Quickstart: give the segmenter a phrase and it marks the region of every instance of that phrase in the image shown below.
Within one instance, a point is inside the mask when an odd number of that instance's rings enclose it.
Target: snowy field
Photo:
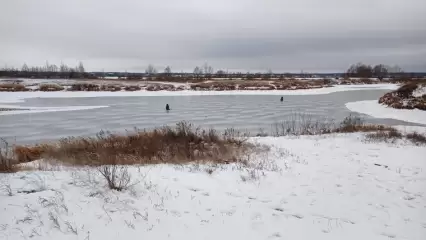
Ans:
[[[135,184],[128,190],[121,192],[108,190],[103,179],[96,172],[41,164],[45,168],[54,171],[34,171],[11,174],[0,174],[1,183],[0,190],[0,239],[100,239],[104,240],[115,239],[278,239],[400,239],[423,240],[426,236],[426,178],[424,170],[426,166],[426,148],[403,142],[395,144],[365,142],[362,134],[337,135],[285,138],[254,138],[250,140],[270,146],[270,152],[257,155],[257,164],[245,166],[233,165],[202,166],[198,165],[178,166],[166,165],[131,167],[132,179]]]

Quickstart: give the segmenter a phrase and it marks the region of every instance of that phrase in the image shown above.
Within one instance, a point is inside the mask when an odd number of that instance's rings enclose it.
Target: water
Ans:
[[[187,121],[199,126],[210,127],[220,130],[230,127],[255,134],[261,131],[270,132],[273,124],[284,120],[298,113],[310,115],[314,119],[333,119],[339,122],[351,113],[344,105],[348,102],[366,100],[376,100],[387,91],[384,90],[364,90],[343,92],[321,95],[284,96],[284,101],[280,103],[280,96],[261,96],[257,95],[249,96],[198,96],[120,97],[42,99],[44,98],[27,99],[21,106],[55,107],[62,106],[83,106],[106,105],[110,106],[109,108],[64,112],[55,112],[0,116],[0,136],[10,142],[24,144],[56,139],[69,136],[92,136],[101,130],[107,130],[115,132],[121,132],[135,128],[151,128],[166,125],[172,125],[180,121]],[[374,119],[363,115],[367,122],[380,124],[399,125],[410,125],[409,123],[388,119]],[[165,106],[168,102],[172,110],[168,114],[165,110]]]

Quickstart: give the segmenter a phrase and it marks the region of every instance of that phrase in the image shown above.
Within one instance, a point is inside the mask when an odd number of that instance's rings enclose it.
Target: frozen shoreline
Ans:
[[[397,109],[393,108],[380,104],[375,100],[369,101],[360,101],[347,103],[345,106],[351,111],[369,115],[376,118],[387,118],[399,120],[409,122],[421,124],[426,124],[426,111],[422,111],[417,109],[410,110],[404,109]]]
[[[114,92],[69,92],[65,91],[55,92],[0,92],[0,103],[17,103],[22,102],[26,99],[31,98],[73,98],[96,97],[123,97],[166,96],[199,96],[232,95],[310,95],[331,94],[329,93],[360,90],[393,90],[397,89],[397,84],[374,84],[372,85],[338,85],[328,88],[324,88],[300,90],[267,90],[263,91],[261,90],[221,91],[195,91],[191,90],[177,91],[154,91]]]

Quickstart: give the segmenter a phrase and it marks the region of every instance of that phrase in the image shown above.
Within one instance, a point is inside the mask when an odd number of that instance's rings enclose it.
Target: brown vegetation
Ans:
[[[72,84],[68,91],[100,91],[100,86],[95,84],[83,83],[75,83],[77,84]]]
[[[48,92],[55,91],[60,91],[64,90],[64,87],[57,84],[42,84],[39,86],[39,90],[42,91]]]
[[[170,163],[184,164],[194,161],[210,161],[218,163],[226,163],[238,161],[239,154],[249,147],[245,143],[245,139],[234,130],[231,136],[229,132],[222,135],[218,134],[214,129],[204,130],[196,128],[185,122],[180,122],[174,128],[170,127],[164,127],[149,131],[136,131],[127,135],[117,135],[106,132],[101,132],[95,137],[73,137],[62,139],[58,142],[54,144],[37,145],[32,147],[27,147],[19,146],[15,147],[15,158],[22,162],[32,161],[40,158],[53,159],[69,164],[76,165],[91,165],[95,166],[107,164],[147,164]]]
[[[125,86],[124,89],[126,91],[137,91],[141,90],[141,87],[137,85],[127,85],[129,86]]]
[[[426,98],[422,96],[418,97],[413,96],[413,93],[420,85],[416,83],[409,83],[402,86],[395,91],[387,93],[381,97],[378,102],[381,104],[384,104],[393,108],[400,109],[413,109],[426,110]]]
[[[30,89],[25,87],[26,86],[21,84],[7,83],[3,83],[5,84],[0,84],[0,92],[19,92],[30,91]]]
[[[112,92],[121,91],[122,89],[123,88],[119,85],[102,85],[100,89],[102,91],[108,91]]]

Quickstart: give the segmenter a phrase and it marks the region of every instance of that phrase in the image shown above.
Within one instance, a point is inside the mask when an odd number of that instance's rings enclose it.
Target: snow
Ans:
[[[413,92],[413,96],[416,97],[423,97],[421,96],[426,95],[426,85],[419,85],[419,87]]]
[[[4,111],[0,111],[0,115],[8,115],[27,114],[38,113],[51,112],[72,111],[87,110],[101,108],[105,108],[109,106],[76,106],[56,107],[25,107],[10,105],[0,105],[0,108],[21,109],[23,110]]]
[[[123,91],[119,92],[69,92],[65,91],[55,92],[2,92],[0,95],[0,103],[7,103],[22,102],[23,99],[32,98],[66,98],[89,97],[120,97],[143,96],[192,96],[215,95],[309,95],[328,94],[336,92],[359,90],[395,90],[398,86],[394,84],[376,84],[372,85],[338,85],[333,87],[301,90],[253,90],[231,91],[195,91],[191,90],[177,91],[144,91],[127,92]]]
[[[106,189],[104,182],[94,170],[72,168],[50,171],[29,171],[6,175],[0,173],[0,205],[0,239],[101,239],[243,239],[247,240],[272,239],[402,239],[421,240],[426,236],[426,178],[423,171],[426,166],[426,148],[414,146],[407,143],[392,144],[364,142],[361,134],[284,138],[255,138],[250,141],[270,145],[270,153],[257,156],[264,164],[246,167],[237,165],[211,166],[190,165],[184,166],[163,165],[134,167],[130,170],[136,184],[126,191],[118,192]],[[214,169],[212,174],[207,173],[206,168]]]
[[[411,110],[405,109],[397,109],[385,106],[379,103],[375,100],[370,101],[365,101],[351,102],[346,104],[346,107],[351,111],[369,115],[376,118],[387,118],[399,120],[409,122],[421,124],[426,124],[426,111],[415,109]]]

